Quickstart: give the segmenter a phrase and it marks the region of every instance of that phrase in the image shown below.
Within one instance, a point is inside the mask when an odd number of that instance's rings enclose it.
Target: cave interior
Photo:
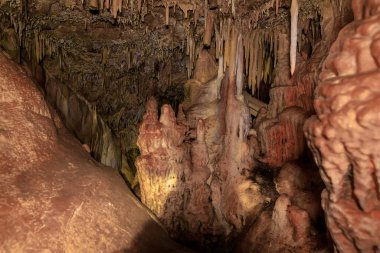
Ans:
[[[380,252],[380,90],[380,0],[52,0],[0,0],[0,252],[132,252],[277,253]]]

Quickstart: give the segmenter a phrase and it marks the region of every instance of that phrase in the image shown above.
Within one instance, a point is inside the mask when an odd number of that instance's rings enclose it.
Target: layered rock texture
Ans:
[[[320,77],[320,83],[317,89],[314,104],[317,115],[309,120],[304,128],[315,158],[326,186],[322,196],[322,201],[328,227],[335,244],[336,252],[378,252],[380,247],[380,219],[379,172],[379,139],[378,135],[379,123],[379,64],[380,6],[380,1],[353,1],[356,21],[343,28],[331,49],[328,57],[324,63],[324,69]]]
[[[81,145],[64,127],[58,116],[46,103],[36,85],[20,67],[0,53],[0,181],[0,252],[153,252],[189,252],[173,242],[145,207],[136,199],[115,170],[104,166],[93,160]]]

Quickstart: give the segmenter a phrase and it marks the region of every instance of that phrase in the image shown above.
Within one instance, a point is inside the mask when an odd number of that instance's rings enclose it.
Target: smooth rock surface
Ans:
[[[116,171],[100,164],[93,160],[80,144],[62,125],[59,119],[45,102],[41,93],[22,69],[8,59],[4,54],[0,53],[0,252],[190,252],[173,242],[144,206],[137,201]]]

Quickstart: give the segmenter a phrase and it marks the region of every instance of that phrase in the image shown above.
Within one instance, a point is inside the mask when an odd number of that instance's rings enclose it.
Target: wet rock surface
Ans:
[[[190,252],[171,241],[169,237],[146,208],[141,205],[128,188],[115,169],[98,164],[82,147],[80,143],[66,130],[56,113],[47,105],[36,85],[21,68],[7,58],[4,54],[0,53],[0,187],[0,251],[7,252],[121,252]]]

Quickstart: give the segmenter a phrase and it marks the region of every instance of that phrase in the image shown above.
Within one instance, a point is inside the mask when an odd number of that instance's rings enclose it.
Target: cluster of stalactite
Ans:
[[[224,71],[230,64],[229,52],[231,37],[231,26],[238,27],[244,35],[243,42],[247,86],[253,96],[260,91],[260,85],[271,85],[274,79],[278,53],[278,45],[282,42],[275,27],[261,28],[259,24],[259,18],[268,15],[270,10],[275,10],[277,14],[283,1],[266,1],[259,9],[250,12],[249,17],[243,20],[237,21],[232,18],[223,18],[214,10],[210,10],[213,6],[207,2],[188,2],[180,1],[150,2],[142,0],[135,2],[131,0],[127,1],[121,0],[109,1],[88,0],[81,3],[91,9],[96,9],[102,12],[110,12],[114,18],[119,17],[119,21],[123,24],[124,12],[130,10],[140,12],[147,6],[155,7],[161,4],[165,6],[165,24],[169,25],[169,16],[170,8],[178,6],[183,12],[185,18],[190,18],[195,25],[187,26],[185,46],[188,57],[187,67],[188,71],[188,78],[192,77],[194,66],[202,45],[215,48],[215,56],[218,60],[222,55]],[[34,36],[33,42],[24,40],[22,35],[25,25],[22,13],[17,16],[12,16],[12,21],[20,41],[20,47],[25,43],[24,47],[28,49],[29,57],[37,65],[44,57],[56,53],[62,54],[59,48],[60,44],[37,29],[33,30]],[[310,31],[312,39],[308,38],[309,43],[315,45],[320,37],[320,29],[316,24],[317,16],[302,19],[297,27],[298,14],[298,1],[293,1],[291,15],[292,25],[290,53],[290,67],[292,74],[295,69],[296,50],[298,44],[298,52],[302,52],[305,37],[301,31]],[[137,60],[133,57],[135,49],[127,47],[124,51],[128,70],[135,65]],[[196,38],[195,30],[199,17],[204,17],[204,32],[202,41]],[[102,63],[106,64],[110,52],[110,48],[103,48],[102,57]],[[235,2],[230,0],[231,13],[235,13]],[[189,10],[194,12],[192,16],[188,16]],[[59,54],[60,58],[65,57]]]

